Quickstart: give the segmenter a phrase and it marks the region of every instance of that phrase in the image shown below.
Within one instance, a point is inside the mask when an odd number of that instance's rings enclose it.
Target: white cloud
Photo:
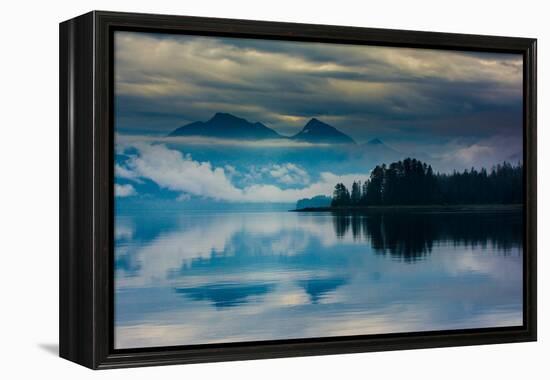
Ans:
[[[462,161],[462,162],[470,164],[474,164],[479,156],[494,154],[494,149],[488,146],[473,144],[473,145],[460,149],[455,152],[455,157]]]
[[[178,151],[170,149],[161,144],[155,144],[137,143],[132,146],[138,150],[139,154],[131,156],[127,163],[127,167],[139,178],[146,178],[154,182],[163,188],[179,192],[183,194],[203,197],[232,202],[273,203],[292,203],[302,198],[312,197],[316,195],[331,195],[335,184],[339,182],[350,184],[355,180],[364,180],[368,178],[368,173],[350,174],[341,176],[326,172],[321,173],[319,181],[300,188],[284,189],[272,184],[255,184],[241,188],[236,187],[230,179],[234,172],[227,172],[224,168],[212,166],[210,162],[200,162],[193,160],[189,154],[185,155]],[[275,165],[269,173],[280,182],[287,184],[291,182],[296,183],[301,176],[309,181],[309,177],[305,171],[297,166],[290,163],[282,165]]]
[[[298,166],[292,163],[287,163],[279,165],[279,164],[274,165],[269,172],[270,175],[277,180],[277,182],[287,185],[294,185],[298,184],[303,185],[309,183],[309,176],[307,172]]]
[[[117,184],[115,184],[115,195],[118,197],[126,197],[136,195],[137,193],[132,185],[128,184],[123,185]]]
[[[238,173],[235,167],[231,165],[225,165],[224,168],[226,172],[229,176],[233,176],[238,175]]]
[[[116,226],[115,227],[115,239],[119,239],[128,240],[132,239],[134,236],[134,229],[132,225],[127,223],[117,222]]]
[[[452,141],[443,148],[444,154],[434,154],[434,169],[443,171],[468,169],[472,167],[480,168],[484,167],[488,169],[497,164],[507,161],[514,164],[521,160],[521,141],[518,148],[518,139],[513,137],[501,137],[495,136],[469,144],[459,140]]]
[[[135,181],[136,182],[140,183],[142,182],[138,177],[135,172],[118,164],[115,164],[115,173],[116,177]]]
[[[226,198],[236,200],[241,196],[239,190],[232,185],[223,168],[213,168],[209,162],[198,162],[193,160],[190,155],[182,155],[179,151],[168,149],[165,145],[139,143],[134,146],[140,153],[130,158],[128,165],[139,177],[150,179],[161,187],[179,192],[217,199]]]

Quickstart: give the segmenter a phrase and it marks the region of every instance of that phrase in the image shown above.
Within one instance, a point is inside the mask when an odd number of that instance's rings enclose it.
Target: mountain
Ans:
[[[313,117],[303,128],[299,133],[291,137],[282,136],[272,129],[259,122],[252,123],[245,119],[226,113],[216,113],[211,119],[205,122],[199,121],[190,123],[174,130],[167,136],[193,136],[255,140],[289,138],[294,140],[315,143],[348,144],[356,144],[352,138],[333,127]]]
[[[258,122],[254,123],[250,122],[245,119],[237,117],[228,113],[216,113],[211,119],[205,122],[197,121],[178,128],[169,134],[169,136],[198,136],[222,138],[248,139],[255,140],[284,138],[275,131]]]
[[[381,139],[377,138],[374,138],[360,145],[360,146],[369,152],[374,153],[395,154],[399,154],[399,152],[385,144]]]
[[[349,144],[355,144],[355,142],[352,138],[333,127],[315,118],[312,118],[299,133],[291,137],[292,139],[314,143],[326,143]]]
[[[370,140],[365,144],[368,145],[384,145],[384,143],[378,138],[374,138]]]
[[[407,157],[412,157],[424,161],[434,162],[434,157],[427,153],[420,151],[401,151],[397,150],[392,147],[387,145],[379,138],[374,138],[360,145],[361,149],[365,152],[365,156],[372,160],[378,161],[378,163],[396,161],[402,160]]]
[[[385,162],[390,162],[399,160],[405,158],[406,155],[385,144],[380,138],[374,138],[366,142],[360,144],[358,148],[361,153],[366,161],[370,164],[376,165]]]

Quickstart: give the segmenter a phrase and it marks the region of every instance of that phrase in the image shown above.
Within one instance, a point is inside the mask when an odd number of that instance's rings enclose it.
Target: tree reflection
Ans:
[[[370,243],[375,252],[382,254],[389,254],[394,257],[410,262],[420,259],[431,252],[434,244],[441,244],[451,242],[456,246],[460,245],[473,247],[480,246],[485,247],[490,244],[504,253],[509,252],[511,248],[520,247],[522,243],[522,212],[481,213],[401,212],[375,212],[367,213],[359,212],[333,212],[333,225],[336,236],[341,239],[347,236],[351,227],[351,237],[356,240],[362,237]]]

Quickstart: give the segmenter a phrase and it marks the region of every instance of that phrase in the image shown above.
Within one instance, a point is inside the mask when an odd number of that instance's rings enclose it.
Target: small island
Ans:
[[[523,199],[523,167],[521,163],[514,165],[504,162],[495,166],[489,171],[484,168],[478,170],[474,168],[462,172],[444,173],[435,173],[430,165],[413,158],[407,158],[401,161],[376,166],[372,171],[368,180],[363,183],[354,180],[350,191],[343,183],[336,183],[332,198],[320,195],[310,199],[300,199],[294,211],[303,212],[330,211],[367,211],[371,212],[412,210],[463,211],[478,211],[521,210]]]

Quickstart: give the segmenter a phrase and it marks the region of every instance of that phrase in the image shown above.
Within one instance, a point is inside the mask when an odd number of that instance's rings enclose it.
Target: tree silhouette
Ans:
[[[515,166],[505,162],[492,168],[489,174],[485,168],[478,171],[474,168],[460,172],[455,171],[451,174],[434,174],[432,166],[413,158],[406,158],[405,160],[392,163],[387,166],[384,164],[376,166],[372,171],[369,179],[361,186],[360,181],[355,181],[352,186],[351,195],[342,183],[336,185],[332,202],[332,207],[355,206],[398,205],[462,204],[506,204],[521,203],[523,199],[523,167],[520,162]]]
[[[331,204],[332,207],[337,207],[350,205],[350,201],[351,199],[350,194],[348,190],[343,183],[338,183],[335,187]]]
[[[376,166],[371,173],[367,188],[367,193],[365,197],[366,201],[365,205],[380,205],[382,202],[382,188],[384,180],[385,165],[380,166]]]
[[[361,185],[360,181],[354,181],[352,186],[351,197],[351,204],[356,205],[360,204],[361,196]]]
[[[362,187],[362,191],[360,200],[360,204],[362,205],[366,205],[367,203],[367,195],[368,187],[370,182],[371,181],[367,180],[363,183]]]

